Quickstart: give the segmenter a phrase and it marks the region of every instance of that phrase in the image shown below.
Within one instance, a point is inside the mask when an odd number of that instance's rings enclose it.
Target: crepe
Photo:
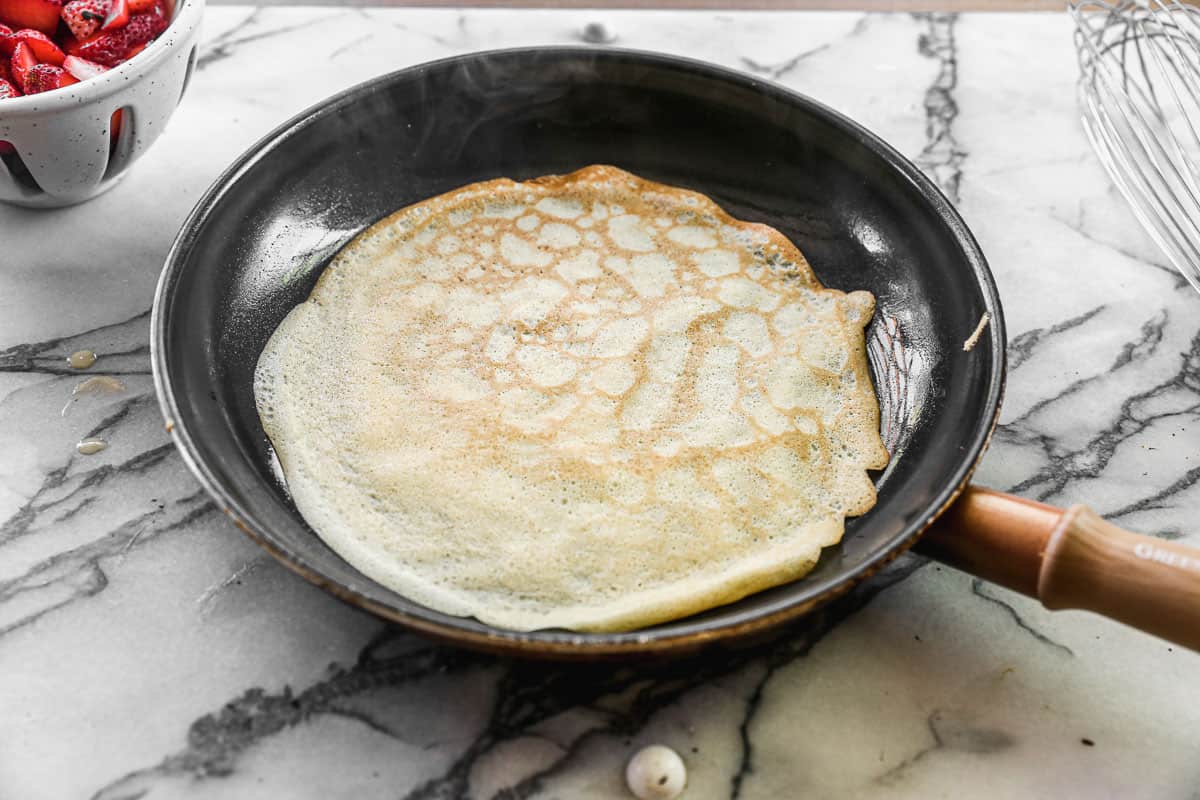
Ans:
[[[612,166],[592,166],[570,174],[519,183],[504,179],[475,184],[400,210],[355,238],[333,259],[309,297],[286,316],[261,354],[255,377],[256,404],[297,507],[314,530],[357,570],[420,604],[508,629],[628,630],[688,615],[800,577],[814,566],[822,548],[840,541],[846,516],[865,513],[876,501],[868,470],[886,465],[862,332],[875,307],[871,294],[823,289],[797,247],[770,227],[734,220],[700,194],[639,179]]]

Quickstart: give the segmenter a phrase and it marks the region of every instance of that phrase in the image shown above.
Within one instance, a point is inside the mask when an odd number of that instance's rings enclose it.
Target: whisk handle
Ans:
[[[958,501],[930,528],[917,549],[980,577],[1037,598],[1050,610],[1075,609],[1092,611],[1189,648],[1200,651],[1200,549],[1126,531],[1110,523],[1085,506],[1079,504],[1064,510],[985,489],[969,487]]]

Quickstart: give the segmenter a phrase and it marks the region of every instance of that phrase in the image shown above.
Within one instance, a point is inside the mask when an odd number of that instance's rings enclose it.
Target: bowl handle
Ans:
[[[915,549],[942,562],[1042,601],[1046,609],[1079,609],[1092,611],[1195,650],[1200,650],[1200,550],[1176,543],[1129,532],[1109,523],[1085,506],[1075,505],[1066,510],[982,488],[968,487],[960,497],[927,531]]]

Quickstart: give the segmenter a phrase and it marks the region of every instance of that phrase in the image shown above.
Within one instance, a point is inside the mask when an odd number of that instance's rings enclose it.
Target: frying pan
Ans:
[[[934,185],[890,146],[852,121],[813,100],[758,79],[691,60],[641,52],[576,48],[535,48],[463,55],[397,72],[348,90],[305,112],[269,134],[220,177],[190,215],[168,257],[152,311],[152,362],[166,424],[189,466],[236,524],[287,566],[336,595],[392,621],[457,644],[520,655],[588,658],[692,649],[712,641],[758,632],[820,606],[872,574],[926,533],[926,552],[1057,607],[1088,607],[1191,646],[1200,647],[1200,556],[1177,545],[1121,532],[1085,509],[1060,510],[966,485],[996,423],[1005,375],[1005,339],[1000,301],[984,257],[960,217]],[[261,348],[287,312],[307,297],[327,260],[359,231],[396,209],[469,183],[503,176],[520,179],[571,171],[592,163],[610,163],[651,179],[701,191],[738,218],[772,225],[798,244],[826,286],[874,292],[878,309],[867,335],[891,464],[876,477],[878,505],[848,523],[842,544],[826,550],[811,575],[708,612],[632,633],[591,634],[552,630],[519,634],[421,607],[360,574],[326,546],[302,520],[272,466],[272,454],[255,410],[251,379]],[[974,347],[964,345],[987,315]]]

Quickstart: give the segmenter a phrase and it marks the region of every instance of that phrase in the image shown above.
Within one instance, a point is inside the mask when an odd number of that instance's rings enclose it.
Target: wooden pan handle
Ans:
[[[1200,550],[1122,530],[1080,504],[1066,510],[985,489],[970,487],[926,532],[916,550],[989,581],[1041,600],[1047,609],[1079,609],[1092,611],[1193,649],[1200,650]]]

